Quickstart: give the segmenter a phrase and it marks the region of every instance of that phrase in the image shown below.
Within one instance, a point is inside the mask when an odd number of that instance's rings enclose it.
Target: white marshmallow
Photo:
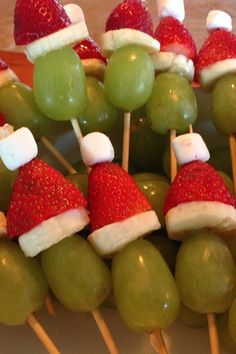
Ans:
[[[11,134],[1,140],[0,141],[0,156],[3,162],[8,169],[12,171],[27,163],[37,156],[38,150],[37,145],[31,132],[28,128],[23,127],[17,130]]]
[[[183,165],[189,162],[198,160],[204,162],[210,159],[210,155],[209,151],[205,143],[200,135],[196,133],[187,133],[189,134],[184,134],[177,137],[173,140],[173,146],[176,158],[179,165]]]
[[[92,166],[98,163],[105,162],[111,162],[114,158],[114,149],[110,140],[105,134],[97,132],[93,132],[93,133],[88,134],[84,137],[81,140],[80,148],[81,154],[82,159],[86,166]]]
[[[67,15],[70,19],[72,24],[80,22],[85,20],[84,13],[80,6],[76,5],[78,4],[70,3],[72,4],[67,4],[63,7]]]
[[[206,21],[206,26],[208,31],[210,32],[215,30],[216,29],[223,29],[230,32],[232,31],[232,20],[231,16],[227,13],[223,11],[217,10],[213,10],[209,12]]]
[[[181,22],[183,22],[185,15],[184,1],[182,0],[157,0],[158,14],[158,18],[160,19],[170,16],[175,18]]]

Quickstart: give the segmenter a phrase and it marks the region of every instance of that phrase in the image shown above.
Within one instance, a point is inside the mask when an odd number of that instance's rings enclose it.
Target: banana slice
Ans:
[[[218,233],[223,235],[230,231],[236,230],[236,210],[233,206],[218,202],[196,201],[198,202],[189,202],[180,204],[174,208],[170,209],[166,215],[166,225],[168,234],[170,238],[181,241],[192,232],[204,228],[209,228]]]
[[[34,63],[37,58],[46,54],[51,51],[62,48],[64,46],[73,44],[73,43],[81,41],[89,37],[88,30],[85,21],[80,22],[76,23],[58,31],[34,41],[26,46],[25,52],[29,61]]]
[[[42,251],[48,248],[62,240],[81,230],[89,223],[89,219],[87,210],[83,208],[77,209],[69,210],[56,216],[44,221],[29,231],[19,237],[19,242],[20,246],[24,253],[28,257],[34,257]]]
[[[98,253],[103,257],[108,257],[118,251],[130,242],[155,230],[161,227],[155,212],[151,210],[152,211],[143,212],[128,218],[122,221],[113,223],[105,226],[95,231],[89,235],[88,240]]]
[[[192,82],[194,75],[195,70],[194,69],[194,65],[192,60],[180,54],[176,54],[172,52],[160,52],[151,55],[153,62],[155,70],[157,73],[167,71],[179,73],[185,77],[188,81]]]
[[[101,46],[102,50],[102,54],[106,57],[110,57],[113,52],[118,49],[125,46],[134,44],[141,47],[149,53],[157,53],[160,49],[160,43],[155,39],[149,35],[141,31],[132,29],[124,28],[125,29],[114,30],[108,31],[103,34],[101,38],[102,45]]]
[[[4,70],[1,70],[0,73],[0,87],[4,86],[7,83],[11,81],[19,81],[19,80],[15,73],[9,68],[8,68]]]
[[[209,88],[213,87],[217,80],[218,80],[225,75],[230,74],[235,74],[236,72],[236,59],[227,59],[220,61],[210,65],[207,67],[201,70],[200,75],[200,82],[201,86],[205,88]]]

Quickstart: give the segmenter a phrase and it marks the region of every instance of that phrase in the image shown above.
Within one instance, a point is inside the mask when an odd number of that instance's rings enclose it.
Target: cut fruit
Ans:
[[[166,225],[169,237],[173,239],[181,241],[191,233],[197,230],[205,228],[211,229],[217,233],[223,235],[228,233],[226,232],[232,231],[236,229],[236,210],[234,206],[218,202],[196,201],[198,202],[192,202],[182,203],[175,207],[169,210],[166,216]]]
[[[191,82],[193,80],[194,74],[194,65],[192,60],[188,58],[181,54],[176,54],[172,52],[163,52],[161,51],[152,55],[151,56],[155,70],[157,73],[165,71],[176,72],[174,73],[179,73],[183,76],[189,81]]]
[[[236,72],[236,59],[224,59],[226,60],[219,61],[208,66],[200,71],[200,86],[206,89],[213,87],[217,81],[218,80],[224,76],[228,74],[235,74]]]
[[[89,235],[88,240],[99,254],[104,257],[110,256],[121,249],[127,244],[132,241],[151,232],[160,228],[161,226],[158,220],[156,213],[153,211],[148,211],[146,212],[140,213],[130,217],[122,221],[116,222],[105,226],[95,231]]]
[[[59,49],[72,44],[83,40],[89,36],[88,30],[85,21],[81,21],[81,22],[70,25],[67,27],[51,34],[45,37],[43,37],[27,45],[25,50],[27,57],[30,62],[34,63],[37,58],[46,54],[51,51]]]
[[[10,81],[16,80],[14,81],[19,81],[19,80],[15,73],[9,68],[5,69],[7,70],[0,70],[0,87],[4,86],[4,85]]]
[[[89,223],[89,219],[87,210],[83,208],[77,209],[72,209],[60,214],[45,221],[35,227],[29,231],[23,234],[19,238],[19,243],[21,248],[26,256],[30,257],[34,257],[42,251],[48,248],[62,240],[81,230]]]
[[[125,28],[117,30],[109,31],[104,33],[101,38],[102,44],[102,54],[106,57],[110,57],[113,52],[122,47],[130,45],[137,45],[142,48],[149,53],[154,53],[159,52],[160,48],[160,43],[155,39],[149,35],[145,33],[138,30]]]

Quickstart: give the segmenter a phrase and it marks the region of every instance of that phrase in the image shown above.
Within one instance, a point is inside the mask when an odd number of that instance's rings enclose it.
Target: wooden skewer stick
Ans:
[[[43,145],[47,148],[58,162],[71,174],[76,174],[77,172],[69,162],[64,157],[50,142],[46,137],[41,137],[41,141]]]
[[[82,132],[79,125],[78,120],[76,118],[72,118],[74,119],[71,119],[71,123],[77,140],[79,147],[81,142],[81,141],[83,137]],[[87,166],[86,167],[88,173],[89,173],[91,169]]]
[[[27,322],[32,329],[38,337],[39,339],[50,354],[60,354],[60,352],[50,338],[41,325],[37,320],[33,314],[32,314],[28,316],[27,321]]]
[[[129,112],[125,112],[124,117],[124,126],[123,139],[123,143],[122,162],[122,166],[124,170],[128,172],[129,162],[129,154],[130,136],[130,131],[131,113]]]
[[[211,313],[209,313],[207,314],[208,326],[209,338],[210,340],[211,354],[220,354],[219,343],[218,335],[217,331],[217,327],[216,322],[215,315]]]
[[[235,195],[236,193],[236,135],[234,134],[230,134],[229,137],[229,143],[231,156],[232,170],[233,175],[234,189]]]
[[[107,326],[99,310],[96,310],[92,312],[92,314],[94,318],[102,336],[105,342],[110,353],[111,354],[119,354],[119,352],[115,343]]]
[[[45,301],[45,304],[47,308],[48,314],[51,316],[56,316],[56,312],[54,307],[53,302],[50,296],[48,294]]]
[[[191,123],[189,126],[189,133],[193,133],[193,128]]]
[[[172,143],[176,136],[176,130],[172,129],[170,131],[170,160],[171,176],[171,180],[172,182],[177,173],[177,163]]]
[[[168,354],[168,353],[163,336],[161,330],[156,330],[156,331],[151,334],[150,333],[150,338],[151,344],[155,351],[160,354]]]

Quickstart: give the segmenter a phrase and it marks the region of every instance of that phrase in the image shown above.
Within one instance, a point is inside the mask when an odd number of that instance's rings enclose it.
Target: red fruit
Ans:
[[[15,182],[9,208],[7,215],[7,232],[10,237],[18,236],[30,230],[42,222],[65,211],[82,207],[86,207],[86,200],[80,191],[68,180],[60,173],[41,160],[35,159],[30,162],[19,169],[19,173]]]
[[[98,59],[102,61],[106,64],[107,61],[106,58],[101,55],[101,52],[98,46],[92,39],[93,38],[88,38],[81,42],[76,44],[73,48],[77,53],[81,60],[86,59]]]
[[[115,30],[123,28],[129,28],[141,31],[146,33],[152,36],[153,34],[153,24],[151,16],[148,10],[142,2],[141,0],[125,0],[117,6],[112,12],[108,18],[106,24],[105,30],[107,31],[111,30]]]
[[[10,67],[6,64],[8,63],[5,63],[1,58],[0,60],[0,71],[3,70],[5,70],[9,68]]]
[[[194,61],[196,57],[196,46],[194,41],[191,35],[185,27],[181,22],[174,18],[169,16],[162,19],[156,29],[154,36],[161,44],[160,50],[164,52],[171,52],[177,54],[181,54],[190,59]]]
[[[210,201],[219,202],[231,205],[236,207],[236,199],[231,193],[225,185],[222,177],[218,174],[216,170],[208,164],[200,161],[193,161],[181,167],[177,175],[171,185],[164,204],[164,209],[163,211],[165,215],[171,209],[182,203],[190,202],[195,201]]]
[[[48,35],[66,27],[71,24],[70,20],[62,6],[57,0],[17,0],[15,5],[14,24],[14,37],[16,45],[25,45],[30,43],[38,39]]]
[[[0,114],[0,126],[2,126],[7,123],[6,122],[4,115],[1,113]]]
[[[236,58],[236,37],[233,33],[226,31],[222,29],[218,29],[213,31],[207,39],[200,50],[197,57],[195,67],[195,81],[199,83],[199,75],[201,70],[216,62],[228,59]]]
[[[150,203],[142,193],[134,181],[127,172],[117,165],[112,163],[101,163],[94,166],[89,176],[88,199],[90,214],[91,232],[106,225],[123,220],[134,215],[153,209]]]

